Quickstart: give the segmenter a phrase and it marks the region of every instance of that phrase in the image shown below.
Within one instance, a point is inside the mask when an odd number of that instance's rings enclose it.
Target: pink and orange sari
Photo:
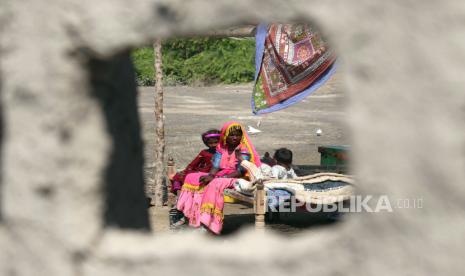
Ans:
[[[206,186],[201,185],[199,177],[207,175],[207,173],[193,173],[187,175],[178,200],[177,207],[189,220],[189,224],[194,227],[198,227],[202,224],[209,228],[214,233],[219,234],[223,228],[224,189],[232,187],[236,179],[234,178],[225,178],[221,176],[230,174],[236,171],[239,161],[236,157],[234,151],[230,155],[226,142],[226,138],[232,129],[240,127],[243,134],[242,139],[238,147],[242,152],[246,152],[250,157],[250,162],[254,163],[257,167],[260,166],[260,159],[245,130],[238,122],[228,122],[222,127],[220,141],[217,147],[217,152],[222,155],[219,165],[220,171],[216,174],[214,179]]]

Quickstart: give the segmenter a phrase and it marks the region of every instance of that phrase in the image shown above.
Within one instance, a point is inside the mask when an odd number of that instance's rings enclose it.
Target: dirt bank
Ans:
[[[260,155],[267,151],[271,153],[278,147],[287,147],[294,151],[294,164],[318,164],[320,160],[317,147],[321,145],[342,144],[348,144],[348,133],[345,124],[345,95],[337,74],[323,87],[300,103],[281,111],[265,115],[257,116],[252,114],[250,104],[252,85],[227,85],[208,87],[164,87],[165,136],[166,140],[166,154],[174,157],[178,168],[183,168],[204,146],[200,139],[200,133],[210,128],[220,128],[225,121],[236,120],[259,129],[261,133],[250,136]],[[145,147],[146,171],[146,180],[150,181],[152,176],[150,166],[153,161],[154,117],[153,113],[154,103],[154,87],[139,87],[139,108],[142,124]],[[327,223],[321,216],[308,214],[284,214],[280,223],[269,225],[269,227],[287,235],[297,234],[311,226]],[[242,227],[252,226],[254,220],[253,211],[250,207],[234,204],[226,204],[225,209],[225,224],[223,234],[227,235]],[[162,231],[168,230],[167,225],[167,211],[159,210],[151,210],[152,220],[157,230]],[[317,136],[315,131],[320,128],[323,132],[322,136]],[[256,127],[259,121],[261,126]]]
[[[323,87],[300,103],[281,111],[259,116],[252,115],[250,101],[252,85],[227,85],[208,87],[164,87],[164,102],[166,149],[166,153],[173,156],[179,167],[184,167],[204,146],[200,139],[200,133],[210,128],[220,128],[224,122],[231,120],[238,120],[244,124],[256,127],[259,120],[261,133],[250,137],[261,155],[266,151],[272,152],[278,147],[287,147],[294,151],[294,164],[319,164],[319,156],[316,148],[321,145],[340,144],[348,144],[348,134],[344,123],[345,115],[345,96],[342,90],[338,74]],[[142,122],[145,150],[146,164],[151,164],[153,159],[153,142],[154,132],[153,99],[154,87],[139,87],[139,108]],[[315,132],[318,128],[322,129],[323,135],[317,136]]]

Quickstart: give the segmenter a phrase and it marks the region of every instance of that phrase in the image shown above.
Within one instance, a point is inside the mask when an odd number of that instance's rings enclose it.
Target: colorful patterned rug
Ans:
[[[252,99],[252,109],[255,114],[267,113],[279,110],[299,102],[326,82],[334,72],[336,56],[318,31],[308,24],[272,24],[268,26],[263,24],[258,26],[256,37],[256,69],[255,84]]]

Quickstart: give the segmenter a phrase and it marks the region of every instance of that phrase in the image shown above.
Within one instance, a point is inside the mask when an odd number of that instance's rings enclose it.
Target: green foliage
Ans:
[[[262,77],[261,74],[258,78],[257,82],[255,85],[253,92],[253,97],[255,109],[254,111],[259,111],[257,110],[263,109],[267,107],[267,103],[265,97],[265,93],[262,84]]]
[[[253,80],[255,70],[254,65],[255,43],[254,39],[210,38],[199,38],[195,39],[174,39],[166,41],[163,45],[162,51],[163,55],[163,65],[164,81],[166,85],[181,84],[188,84],[201,83],[205,84],[220,83],[236,83],[249,82]],[[147,47],[133,51],[132,57],[135,64],[137,81],[139,85],[153,85],[153,48]]]
[[[133,62],[135,66],[136,76],[136,81],[138,85],[143,86],[147,86],[154,85],[154,55],[153,48],[148,47],[144,48],[135,49],[131,54]]]

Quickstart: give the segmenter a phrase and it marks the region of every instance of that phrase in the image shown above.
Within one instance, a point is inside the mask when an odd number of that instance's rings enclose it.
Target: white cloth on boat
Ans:
[[[350,196],[354,194],[354,181],[352,176],[342,174],[327,172],[308,175],[291,179],[284,179],[268,178],[264,177],[262,170],[258,168],[252,163],[245,160],[240,164],[248,171],[251,182],[243,179],[236,181],[234,186],[237,191],[250,194],[255,188],[253,185],[255,180],[263,179],[264,189],[267,191],[272,189],[277,190],[285,190],[295,196],[297,200],[307,203],[324,204],[328,204],[347,200]]]
[[[258,169],[250,168],[251,165],[255,166],[254,164],[246,160],[243,160],[240,165],[244,167],[249,171],[250,175],[251,173],[250,178],[255,180],[262,179],[271,178],[271,168],[270,166],[266,164],[262,164]],[[234,184],[234,186],[235,190],[246,193],[254,190],[253,183],[253,181],[249,181],[244,179],[237,179]]]
[[[289,170],[284,167],[280,165],[274,165],[271,170],[272,172],[272,178],[281,179],[292,179],[297,177],[297,176],[292,168],[289,169]]]
[[[253,183],[250,181],[243,179],[237,179],[234,183],[234,189],[240,192],[244,192],[245,193],[249,192],[253,190]]]
[[[272,176],[272,167],[267,164],[263,163],[262,163],[259,168],[261,173],[262,174],[264,178],[271,178]]]

